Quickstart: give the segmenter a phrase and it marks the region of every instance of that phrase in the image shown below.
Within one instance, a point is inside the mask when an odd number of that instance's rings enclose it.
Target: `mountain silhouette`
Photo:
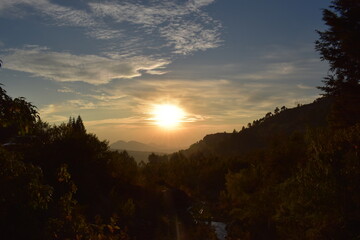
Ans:
[[[168,147],[155,144],[147,144],[136,141],[130,141],[126,142],[126,141],[119,140],[110,145],[111,150],[112,149],[121,150],[132,151],[151,152],[170,153],[171,153],[175,151],[179,149],[177,149]]]
[[[250,127],[245,128],[238,132],[228,133],[217,133],[208,135],[198,142],[192,145],[186,150],[181,151],[184,155],[189,156],[200,152],[206,155],[211,155],[221,157],[234,157],[245,154],[253,150],[265,148],[276,141],[278,139],[298,133],[303,133],[310,129],[327,126],[328,122],[328,118],[332,103],[332,98],[321,98],[314,101],[313,103],[304,105],[289,109],[284,108],[282,111],[277,111],[277,113],[268,113],[265,117],[253,122]]]
[[[126,141],[119,140],[110,145],[110,148],[114,150],[123,151],[127,151],[129,155],[133,157],[136,161],[137,162],[142,162],[140,161],[147,162],[148,160],[148,156],[153,153],[154,153],[158,155],[163,155],[172,153],[177,151],[180,149],[170,148],[155,144],[147,144],[135,141],[130,141],[126,142]]]

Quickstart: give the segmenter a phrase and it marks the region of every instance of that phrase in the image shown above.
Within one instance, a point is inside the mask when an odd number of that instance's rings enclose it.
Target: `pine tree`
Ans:
[[[320,37],[316,44],[316,49],[321,55],[321,59],[329,62],[330,66],[330,74],[324,80],[325,86],[318,88],[324,91],[324,96],[333,96],[335,100],[331,117],[331,123],[333,127],[340,128],[350,126],[360,121],[360,87],[359,83],[360,77],[360,0],[333,0],[330,9],[323,9],[323,19],[328,27],[326,31],[318,31]]]
[[[360,71],[360,1],[356,0],[333,0],[330,9],[323,9],[323,19],[328,28],[326,31],[318,31],[319,35],[319,39],[316,43],[316,49],[321,55],[321,60],[329,61],[331,74],[324,79],[325,86],[319,88],[325,92],[325,95],[338,95],[349,89],[347,88],[359,87]]]

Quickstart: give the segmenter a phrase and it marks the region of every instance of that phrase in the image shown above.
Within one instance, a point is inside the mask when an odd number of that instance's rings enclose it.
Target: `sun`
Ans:
[[[180,125],[184,120],[185,116],[185,112],[179,107],[175,105],[167,104],[158,104],[160,105],[155,105],[152,112],[153,118],[153,119],[157,125],[163,128],[172,129],[173,129]]]

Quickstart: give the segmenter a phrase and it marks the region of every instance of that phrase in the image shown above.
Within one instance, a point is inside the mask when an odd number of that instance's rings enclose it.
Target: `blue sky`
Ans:
[[[316,88],[327,73],[328,65],[320,60],[314,49],[314,42],[318,37],[315,31],[324,29],[321,10],[328,7],[330,0],[177,0],[93,0],[0,0],[0,58],[5,62],[0,72],[0,80],[11,97],[22,96],[37,106],[43,120],[55,124],[66,121],[71,116],[81,115],[88,130],[111,142],[118,140],[134,140],[185,147],[210,133],[238,130],[249,122],[261,117],[278,106],[292,107],[299,103],[310,103],[320,95]],[[162,129],[152,122],[151,109],[155,104],[176,104],[186,112],[185,120],[177,129]]]

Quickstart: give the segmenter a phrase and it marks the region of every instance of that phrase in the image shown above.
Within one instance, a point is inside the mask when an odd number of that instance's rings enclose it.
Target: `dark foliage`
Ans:
[[[327,94],[338,95],[350,88],[354,87],[358,88],[360,77],[360,2],[356,0],[333,0],[330,9],[323,9],[323,19],[325,23],[329,28],[324,31],[318,31],[320,37],[318,41],[316,41],[316,50],[320,52],[322,60],[327,60],[330,64],[330,71],[335,74],[328,76],[325,80],[325,86],[320,88]]]
[[[360,2],[357,0],[333,0],[330,9],[323,9],[323,19],[328,28],[326,31],[318,31],[320,37],[316,44],[316,49],[321,55],[321,59],[329,62],[331,75],[330,73],[324,80],[325,86],[318,87],[324,91],[324,95],[328,95],[335,96],[335,101],[331,116],[331,122],[334,128],[340,128],[356,124],[360,119],[360,111],[358,106],[360,101],[360,10]]]
[[[179,179],[174,185],[155,182],[156,172],[149,166],[139,167],[132,157],[126,152],[110,151],[107,142],[98,140],[95,135],[87,133],[81,117],[70,117],[69,121],[58,126],[51,126],[39,119],[35,107],[22,98],[13,99],[7,95],[5,89],[1,88],[1,130],[3,142],[0,148],[0,236],[5,239],[91,239],[95,240],[106,239],[173,239],[180,234],[185,239],[197,239],[201,236],[214,240],[214,233],[210,226],[201,222],[196,223],[188,211],[194,200],[185,191],[180,190]],[[153,155],[154,161],[149,161],[155,164],[157,156]],[[152,171],[149,176],[147,171]]]
[[[317,100],[312,104],[303,105],[297,108],[289,109],[282,107],[282,111],[270,116],[270,115],[264,117],[253,122],[249,128],[243,128],[240,132],[226,133],[219,133],[205,136],[204,139],[194,144],[188,149],[182,152],[185,156],[189,156],[198,152],[201,152],[207,156],[230,157],[238,157],[246,154],[254,150],[268,147],[275,142],[282,141],[283,137],[291,135],[293,132],[304,133],[309,129],[325,126],[327,125],[330,109],[333,102],[332,98],[322,98]]]
[[[3,142],[8,141],[11,136],[18,135],[22,135],[31,134],[31,131],[35,123],[39,118],[39,116],[35,106],[25,100],[26,99],[21,97],[13,99],[7,95],[6,91],[1,87],[2,85],[0,83],[0,143],[5,143]]]
[[[99,141],[95,135],[87,133],[80,116],[58,126],[53,126],[33,118],[28,125],[28,136],[21,136],[19,131],[11,131],[8,137],[12,139],[29,139],[33,141],[14,141],[10,144],[3,144],[0,148],[0,202],[0,235],[8,239],[173,239],[177,237],[185,239],[217,239],[209,223],[214,220],[227,222],[228,239],[322,239],[330,237],[351,239],[359,236],[360,196],[359,123],[338,130],[328,128],[326,119],[330,111],[331,99],[321,99],[311,104],[292,109],[276,108],[274,113],[256,121],[250,127],[242,130],[208,136],[188,150],[164,156],[150,154],[148,163],[139,165],[125,152],[110,151],[107,142]],[[8,120],[20,129],[17,118],[9,115]],[[3,89],[1,99],[13,102]],[[24,106],[34,108],[24,100]],[[26,115],[32,112],[24,110],[20,112]]]

